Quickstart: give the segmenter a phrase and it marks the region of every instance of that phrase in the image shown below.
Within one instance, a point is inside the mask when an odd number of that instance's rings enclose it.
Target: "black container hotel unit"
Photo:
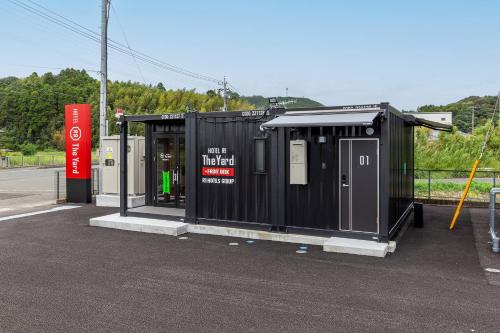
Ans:
[[[125,139],[129,122],[144,122],[146,130],[146,205],[184,209],[184,221],[192,223],[226,225],[247,228],[387,241],[393,237],[413,208],[414,126],[424,126],[447,130],[446,126],[401,113],[387,103],[343,106],[306,109],[271,109],[263,111],[222,112],[132,116],[121,116],[121,215],[129,215],[125,193],[127,165]]]

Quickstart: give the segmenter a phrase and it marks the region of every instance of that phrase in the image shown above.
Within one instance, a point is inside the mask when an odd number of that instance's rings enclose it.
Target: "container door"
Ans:
[[[339,160],[340,208],[339,218],[341,230],[370,233],[378,233],[379,213],[379,182],[378,139],[340,139],[340,145]]]
[[[180,207],[185,207],[185,140],[183,136],[174,134],[172,135],[163,135],[156,139],[156,167],[155,180],[156,186],[155,205],[159,206]]]
[[[176,136],[164,136],[166,137],[161,137],[156,140],[156,153],[155,157],[156,161],[156,185],[155,204],[159,206],[169,206],[176,207],[177,197],[176,178],[177,165]]]
[[[340,222],[340,230],[351,230],[350,215],[351,210],[350,203],[351,203],[350,196],[351,192],[350,189],[350,185],[351,181],[350,176],[351,172],[350,171],[350,146],[351,140],[340,140],[340,144],[339,161],[340,165],[339,169],[340,171],[339,192],[340,204],[339,202],[340,212],[339,216]]]

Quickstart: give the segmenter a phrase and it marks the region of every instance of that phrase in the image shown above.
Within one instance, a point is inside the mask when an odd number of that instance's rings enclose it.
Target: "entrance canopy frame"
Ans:
[[[128,134],[128,126],[129,122],[142,123],[152,123],[167,120],[184,120],[186,115],[185,113],[172,113],[174,114],[152,115],[121,115],[119,119],[120,131],[120,216],[127,216],[128,212],[128,181],[127,177],[128,171],[128,160],[127,156],[128,152],[127,142]]]

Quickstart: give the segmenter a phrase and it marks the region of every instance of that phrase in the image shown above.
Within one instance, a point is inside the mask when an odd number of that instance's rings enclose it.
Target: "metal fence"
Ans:
[[[49,155],[43,155],[25,156],[21,155],[9,156],[0,156],[0,168],[30,167],[43,167],[64,166],[66,161],[65,155],[47,154]],[[93,157],[93,163],[98,163],[98,157]]]
[[[56,202],[66,200],[66,174],[65,170],[55,170],[54,173],[54,190]],[[91,192],[93,196],[99,193],[99,174],[98,167],[93,167],[91,175]]]
[[[415,184],[414,193],[416,199],[456,201],[460,199],[471,170],[442,170],[416,169],[414,173]],[[467,199],[470,202],[488,202],[490,189],[500,185],[500,171],[482,170],[478,170],[471,185]],[[66,183],[65,170],[56,170],[54,174],[54,182],[55,196],[56,200],[62,200],[66,199]],[[99,178],[98,166],[92,167],[92,196],[99,193]]]
[[[470,170],[442,170],[416,169],[414,174],[415,184],[415,198],[431,200],[447,200],[454,201],[460,199],[470,174]],[[478,170],[475,175],[468,194],[467,201],[472,202],[489,202],[489,193],[492,188],[500,184],[500,172],[492,170]]]

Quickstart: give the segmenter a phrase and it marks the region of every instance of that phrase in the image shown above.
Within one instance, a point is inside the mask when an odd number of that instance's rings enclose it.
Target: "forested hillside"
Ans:
[[[320,103],[315,101],[308,98],[300,97],[277,97],[278,101],[282,103],[287,108],[291,108],[314,107],[319,107],[324,106]],[[245,96],[241,98],[245,98],[249,104],[255,105],[257,109],[266,109],[269,105],[268,98],[258,95],[252,96]]]
[[[425,105],[417,109],[421,112],[453,112],[453,124],[461,131],[467,133],[471,133],[472,123],[472,113],[474,108],[474,115],[476,127],[483,125],[491,118],[496,102],[496,96],[487,96],[481,97],[475,96],[471,96],[457,102],[439,106],[431,105]]]
[[[84,71],[67,69],[57,74],[47,73],[40,76],[35,73],[26,78],[11,77],[0,79],[0,129],[4,131],[0,135],[0,149],[24,150],[25,145],[31,145],[30,150],[53,149],[64,150],[64,105],[72,103],[90,103],[93,107],[93,144],[97,147],[98,137],[98,122],[99,82]],[[419,108],[420,112],[439,111],[453,111],[455,130],[451,133],[443,133],[438,140],[429,140],[429,131],[425,129],[416,129],[416,167],[436,169],[468,169],[477,157],[491,118],[495,103],[496,96],[476,97],[472,96],[444,106],[425,105]],[[151,86],[130,82],[109,82],[108,118],[111,119],[110,124],[111,133],[117,133],[113,115],[116,108],[123,108],[127,114],[160,114],[174,112],[184,112],[189,108],[203,112],[220,110],[223,104],[222,98],[213,90],[203,93],[198,93],[192,90],[166,90],[162,84]],[[243,110],[268,107],[268,99],[261,96],[241,97],[232,92],[229,104],[229,110]],[[500,132],[497,128],[490,141],[480,167],[489,167],[498,169],[500,165],[499,144]],[[313,107],[321,104],[306,98],[291,97],[283,100],[293,100],[297,102],[285,105],[290,108],[295,107]],[[473,106],[475,110],[475,129],[471,136],[460,132],[471,133],[471,115]],[[131,127],[132,134],[141,134],[142,128],[135,125]]]
[[[56,148],[62,149],[64,142],[63,130],[64,126],[64,105],[74,103],[90,103],[93,107],[93,141],[94,147],[98,141],[98,125],[99,81],[88,75],[85,71],[66,69],[55,75],[50,72],[40,76],[35,73],[26,78],[19,78],[11,77],[0,79],[0,128],[5,132],[0,135],[0,142],[1,148],[18,149],[23,145],[28,143],[37,145],[39,149]],[[161,83],[154,87],[132,82],[109,82],[108,115],[110,122],[111,134],[115,130],[113,113],[116,108],[123,108],[127,114],[156,114],[179,112],[184,112],[189,108],[202,112],[219,110],[223,104],[222,98],[211,90],[208,94],[198,93],[193,90],[166,90]],[[233,93],[229,102],[229,110],[241,110],[255,108],[250,104]],[[133,127],[132,131],[139,131],[139,127]]]

